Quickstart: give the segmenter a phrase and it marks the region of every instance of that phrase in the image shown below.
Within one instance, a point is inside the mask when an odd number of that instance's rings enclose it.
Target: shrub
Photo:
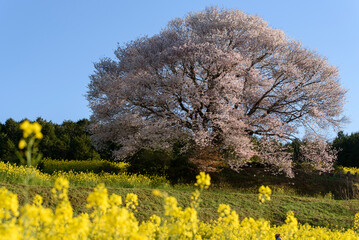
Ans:
[[[42,172],[51,174],[58,171],[65,172],[73,171],[74,172],[88,172],[99,173],[103,172],[114,173],[116,174],[126,172],[129,165],[128,163],[118,162],[112,162],[105,160],[63,160],[45,159],[39,164],[39,168]]]
[[[176,142],[171,150],[161,150],[143,149],[138,152],[125,160],[130,164],[128,171],[132,173],[137,173],[149,175],[158,175],[167,176],[169,180],[173,183],[187,183],[192,181],[198,173],[198,169],[193,163],[189,161],[189,157],[192,153],[192,149],[184,149],[188,143],[184,143]]]

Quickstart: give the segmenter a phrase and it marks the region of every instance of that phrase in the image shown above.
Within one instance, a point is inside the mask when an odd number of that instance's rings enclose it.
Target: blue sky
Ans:
[[[343,86],[348,90],[344,114],[352,121],[343,128],[346,133],[359,132],[359,80],[357,75],[359,50],[359,1],[355,0],[330,1],[320,0],[283,1],[275,0],[250,1],[234,0],[230,1],[198,0],[167,1],[153,0],[133,1],[88,0],[36,1],[0,0],[0,122],[4,123],[10,117],[18,121],[27,118],[34,120],[38,117],[57,123],[67,120],[75,121],[89,117],[91,113],[85,96],[89,80],[88,76],[94,71],[93,63],[104,57],[112,57],[118,43],[121,44],[145,35],[150,36],[159,32],[172,18],[185,16],[189,12],[202,10],[207,6],[214,6],[239,9],[249,14],[259,15],[273,27],[284,30],[288,36],[302,42],[305,47],[316,50],[320,54],[328,58],[329,62],[339,68]]]

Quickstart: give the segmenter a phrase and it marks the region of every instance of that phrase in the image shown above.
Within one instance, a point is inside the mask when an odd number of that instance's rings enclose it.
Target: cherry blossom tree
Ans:
[[[97,148],[103,147],[105,142],[112,142],[121,147],[113,153],[119,160],[143,148],[167,148],[177,139],[188,138],[193,139],[199,148],[211,146],[221,151],[230,149],[235,157],[227,161],[235,169],[245,164],[253,154],[261,155],[262,159],[275,164],[283,171],[290,173],[291,162],[286,154],[274,154],[273,148],[256,149],[250,140],[255,137],[272,142],[282,142],[290,139],[297,133],[298,128],[317,129],[340,126],[345,90],[340,86],[338,70],[316,52],[303,47],[300,42],[288,38],[282,31],[271,27],[259,17],[246,14],[238,10],[225,10],[214,8],[208,8],[201,12],[191,13],[185,17],[172,20],[160,33],[150,37],[142,37],[119,47],[115,52],[116,59],[103,59],[95,65],[96,72],[90,77],[88,96],[89,104],[93,112],[92,119],[93,142]]]
[[[301,145],[300,148],[302,154],[300,159],[304,162],[307,162],[311,166],[321,172],[325,172],[329,171],[333,169],[333,165],[337,159],[338,150],[337,150],[326,143],[320,135],[309,135],[304,138],[304,144]]]

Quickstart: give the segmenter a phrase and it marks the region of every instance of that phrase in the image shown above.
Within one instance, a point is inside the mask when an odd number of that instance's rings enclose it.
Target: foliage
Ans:
[[[169,184],[165,177],[157,176],[148,176],[137,174],[130,174],[125,172],[115,173],[107,173],[105,172],[98,174],[91,172],[76,172],[72,171],[64,172],[56,172],[52,174],[43,173],[35,168],[23,166],[18,166],[8,163],[0,162],[0,182],[14,184],[23,184],[26,180],[30,186],[31,185],[49,186],[59,177],[64,177],[69,179],[71,186],[88,187],[93,187],[100,183],[105,183],[109,186],[115,187],[142,187],[165,186]]]
[[[99,173],[104,172],[115,173],[126,172],[129,165],[128,163],[120,162],[112,162],[105,160],[95,160],[97,159],[89,160],[56,160],[47,158],[40,162],[38,167],[42,172],[51,174],[58,171],[65,172],[73,171],[74,172],[88,172]]]
[[[19,162],[19,161],[18,157],[14,154],[17,148],[17,144],[21,138],[22,137],[22,133],[20,129],[19,128],[19,123],[10,118],[3,124],[0,123],[0,158],[4,161]]]
[[[155,174],[159,174],[166,175],[170,167],[171,155],[168,151],[147,149],[143,149],[138,152],[132,156],[127,158],[126,160],[129,164],[128,171],[135,173],[150,174],[148,175]]]
[[[99,159],[99,156],[105,156],[111,159],[110,149],[114,147],[109,143],[104,151],[108,151],[107,153],[102,151],[98,152],[92,147],[87,128],[89,121],[84,119],[77,122],[65,121],[60,125],[38,118],[37,121],[42,127],[41,131],[43,135],[42,141],[37,144],[38,150],[42,152],[44,156],[44,161],[40,161],[38,168],[42,171],[50,174],[57,171],[61,171],[65,172],[71,170],[75,172],[81,171],[99,173],[102,171],[112,173],[118,173],[124,171],[121,163],[113,162]],[[160,150],[151,150],[147,149],[139,152],[126,160],[131,164],[128,170],[132,173],[137,173],[149,175],[157,175],[168,176],[172,182],[184,181],[191,181],[197,172],[195,166],[188,161],[190,151],[184,149],[186,143],[176,142],[171,153]],[[9,118],[4,125],[0,123],[0,159],[6,162],[19,163],[19,159],[16,155],[18,142],[23,138],[23,133],[20,127],[20,123]],[[77,156],[76,160],[64,160],[68,156],[73,157]],[[55,157],[62,160],[51,159],[50,157]]]
[[[32,204],[26,204],[19,209],[16,195],[4,188],[0,188],[0,214],[0,230],[0,234],[3,239],[261,239],[265,240],[274,239],[275,234],[279,233],[286,239],[359,239],[359,235],[353,229],[343,230],[333,230],[323,227],[312,227],[308,225],[301,225],[290,210],[287,214],[285,224],[278,226],[271,226],[270,222],[263,219],[255,219],[249,216],[240,222],[237,213],[224,203],[218,206],[218,218],[206,223],[199,220],[195,202],[199,198],[191,199],[191,206],[184,208],[178,206],[177,199],[157,190],[157,195],[164,200],[164,217],[153,215],[144,221],[140,222],[135,218],[135,212],[139,205],[137,195],[133,194],[127,194],[124,203],[121,196],[116,194],[108,195],[108,191],[103,185],[99,185],[87,198],[87,207],[91,213],[83,213],[76,216],[68,198],[68,181],[63,178],[57,178],[52,192],[53,196],[58,202],[54,211],[42,205],[42,197],[38,195],[35,196]]]
[[[338,156],[337,165],[339,165],[347,167],[359,167],[359,162],[358,158],[359,154],[359,132],[349,134],[344,134],[341,130],[337,135],[333,142],[333,146],[335,147],[338,152]]]
[[[112,157],[107,154],[98,152],[91,146],[90,134],[86,131],[89,124],[89,120],[83,119],[76,122],[69,121],[65,121],[60,125],[39,118],[35,121],[42,126],[41,131],[43,135],[42,141],[38,145],[38,150],[42,153],[45,158],[62,159],[75,159],[79,160],[96,159],[100,159],[102,154],[105,158]],[[10,118],[3,124],[0,123],[0,159],[16,163],[19,163],[19,159],[15,154],[19,142],[23,136],[22,130],[19,128],[22,121],[17,122]]]
[[[189,161],[189,158],[192,154],[192,149],[186,149],[186,144],[182,142],[176,142],[173,146],[171,150],[162,150],[142,149],[138,152],[132,156],[126,158],[126,162],[130,164],[128,171],[134,173],[139,173],[149,175],[161,175],[166,176],[170,179],[172,183],[182,182],[183,183],[187,182],[191,182],[198,172],[196,167],[193,163]]]
[[[150,37],[143,37],[119,47],[115,52],[116,60],[106,58],[95,64],[96,71],[91,77],[88,95],[89,104],[93,112],[91,129],[94,134],[92,138],[97,148],[101,149],[108,142],[112,142],[118,148],[113,152],[118,159],[122,159],[144,148],[154,149],[171,147],[173,142],[179,139],[193,139],[198,147],[214,146],[219,152],[232,148],[235,157],[231,163],[234,168],[243,166],[255,152],[250,137],[268,138],[272,141],[287,141],[302,127],[306,129],[333,127],[339,126],[343,105],[345,90],[340,86],[337,68],[331,65],[314,51],[304,48],[301,43],[288,38],[281,30],[271,28],[260,17],[248,15],[238,10],[222,10],[215,8],[209,8],[201,12],[191,13],[183,18],[173,19],[160,33]],[[291,162],[284,169],[280,163],[288,159],[280,156],[276,161],[272,161],[272,157],[266,158],[282,171],[286,171],[290,176]],[[287,151],[277,147],[276,151]],[[260,154],[265,154],[265,148]],[[273,152],[270,148],[269,156]]]

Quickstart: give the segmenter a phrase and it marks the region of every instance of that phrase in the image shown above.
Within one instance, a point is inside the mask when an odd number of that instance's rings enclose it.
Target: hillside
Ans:
[[[290,210],[294,212],[300,223],[307,223],[313,226],[324,226],[332,228],[349,228],[353,226],[353,221],[355,213],[359,212],[359,200],[334,200],[327,197],[305,197],[289,193],[284,193],[273,192],[272,200],[261,205],[258,202],[258,194],[250,193],[242,193],[237,190],[231,189],[225,189],[213,188],[205,191],[201,194],[201,200],[199,214],[200,219],[207,221],[218,217],[217,208],[222,203],[227,204],[236,211],[241,219],[246,217],[261,218],[271,221],[272,224],[279,225],[283,224],[285,219],[286,213]],[[124,198],[127,193],[134,193],[138,195],[139,201],[138,211],[135,215],[140,220],[148,219],[153,214],[163,217],[163,200],[157,197],[152,194],[153,189],[145,188],[108,188],[109,194],[115,193],[120,195]],[[27,189],[29,190],[29,199],[32,199],[35,194],[40,194],[44,199],[44,206],[54,208],[56,203],[51,196],[51,187],[43,186],[29,186],[28,188],[23,185],[17,184],[4,184],[3,182],[2,186],[17,194],[21,205],[24,201]],[[88,212],[86,205],[86,199],[88,195],[93,189],[89,188],[73,187],[69,189],[69,197],[75,213]],[[194,188],[190,186],[179,186],[162,190],[166,192],[171,196],[176,197],[180,206],[184,207],[189,206],[189,201]]]

